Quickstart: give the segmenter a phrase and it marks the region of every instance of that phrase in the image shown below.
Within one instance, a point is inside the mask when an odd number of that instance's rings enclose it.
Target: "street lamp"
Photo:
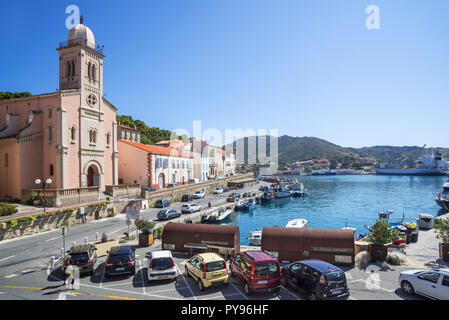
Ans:
[[[46,185],[50,185],[52,182],[52,181],[49,177],[43,184],[44,199],[43,203],[44,201],[44,214],[46,211],[46,196],[45,189]],[[36,179],[35,182],[36,185],[39,185],[43,182],[39,179]]]

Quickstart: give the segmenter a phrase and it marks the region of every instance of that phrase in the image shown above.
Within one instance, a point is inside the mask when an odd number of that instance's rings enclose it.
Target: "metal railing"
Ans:
[[[86,40],[80,39],[73,39],[75,40],[70,40],[64,41],[59,43],[59,48],[65,48],[74,46],[79,45],[87,46],[102,54],[103,54],[103,52],[104,46],[96,45]]]

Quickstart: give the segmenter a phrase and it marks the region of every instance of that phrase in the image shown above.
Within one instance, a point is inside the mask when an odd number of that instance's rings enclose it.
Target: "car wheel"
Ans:
[[[204,285],[201,279],[199,279],[198,282],[198,288],[200,291],[204,291],[205,290]]]
[[[410,295],[416,294],[415,293],[413,286],[410,282],[406,281],[402,281],[401,284],[401,289],[406,293]]]
[[[251,291],[247,283],[245,283],[244,287],[244,291],[246,295],[251,295],[252,292]]]
[[[190,276],[190,274],[189,274],[187,266],[185,268],[185,274],[188,279]]]

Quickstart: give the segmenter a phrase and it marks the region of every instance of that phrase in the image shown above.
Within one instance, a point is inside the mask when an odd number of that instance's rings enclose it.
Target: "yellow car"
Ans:
[[[222,257],[215,253],[202,253],[204,254],[199,254],[186,261],[185,268],[185,273],[187,277],[191,277],[197,281],[199,290],[203,292],[205,288],[218,285],[229,285],[229,274],[227,268],[226,261]]]

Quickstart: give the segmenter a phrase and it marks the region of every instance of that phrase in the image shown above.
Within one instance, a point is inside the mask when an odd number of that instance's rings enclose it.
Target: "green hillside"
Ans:
[[[135,120],[130,116],[123,116],[117,115],[117,122],[123,125],[131,127],[136,127],[141,133],[141,143],[146,144],[152,145],[158,142],[165,140],[170,140],[172,133],[171,131],[162,129],[155,127],[150,127],[146,125],[143,121],[139,120]]]

